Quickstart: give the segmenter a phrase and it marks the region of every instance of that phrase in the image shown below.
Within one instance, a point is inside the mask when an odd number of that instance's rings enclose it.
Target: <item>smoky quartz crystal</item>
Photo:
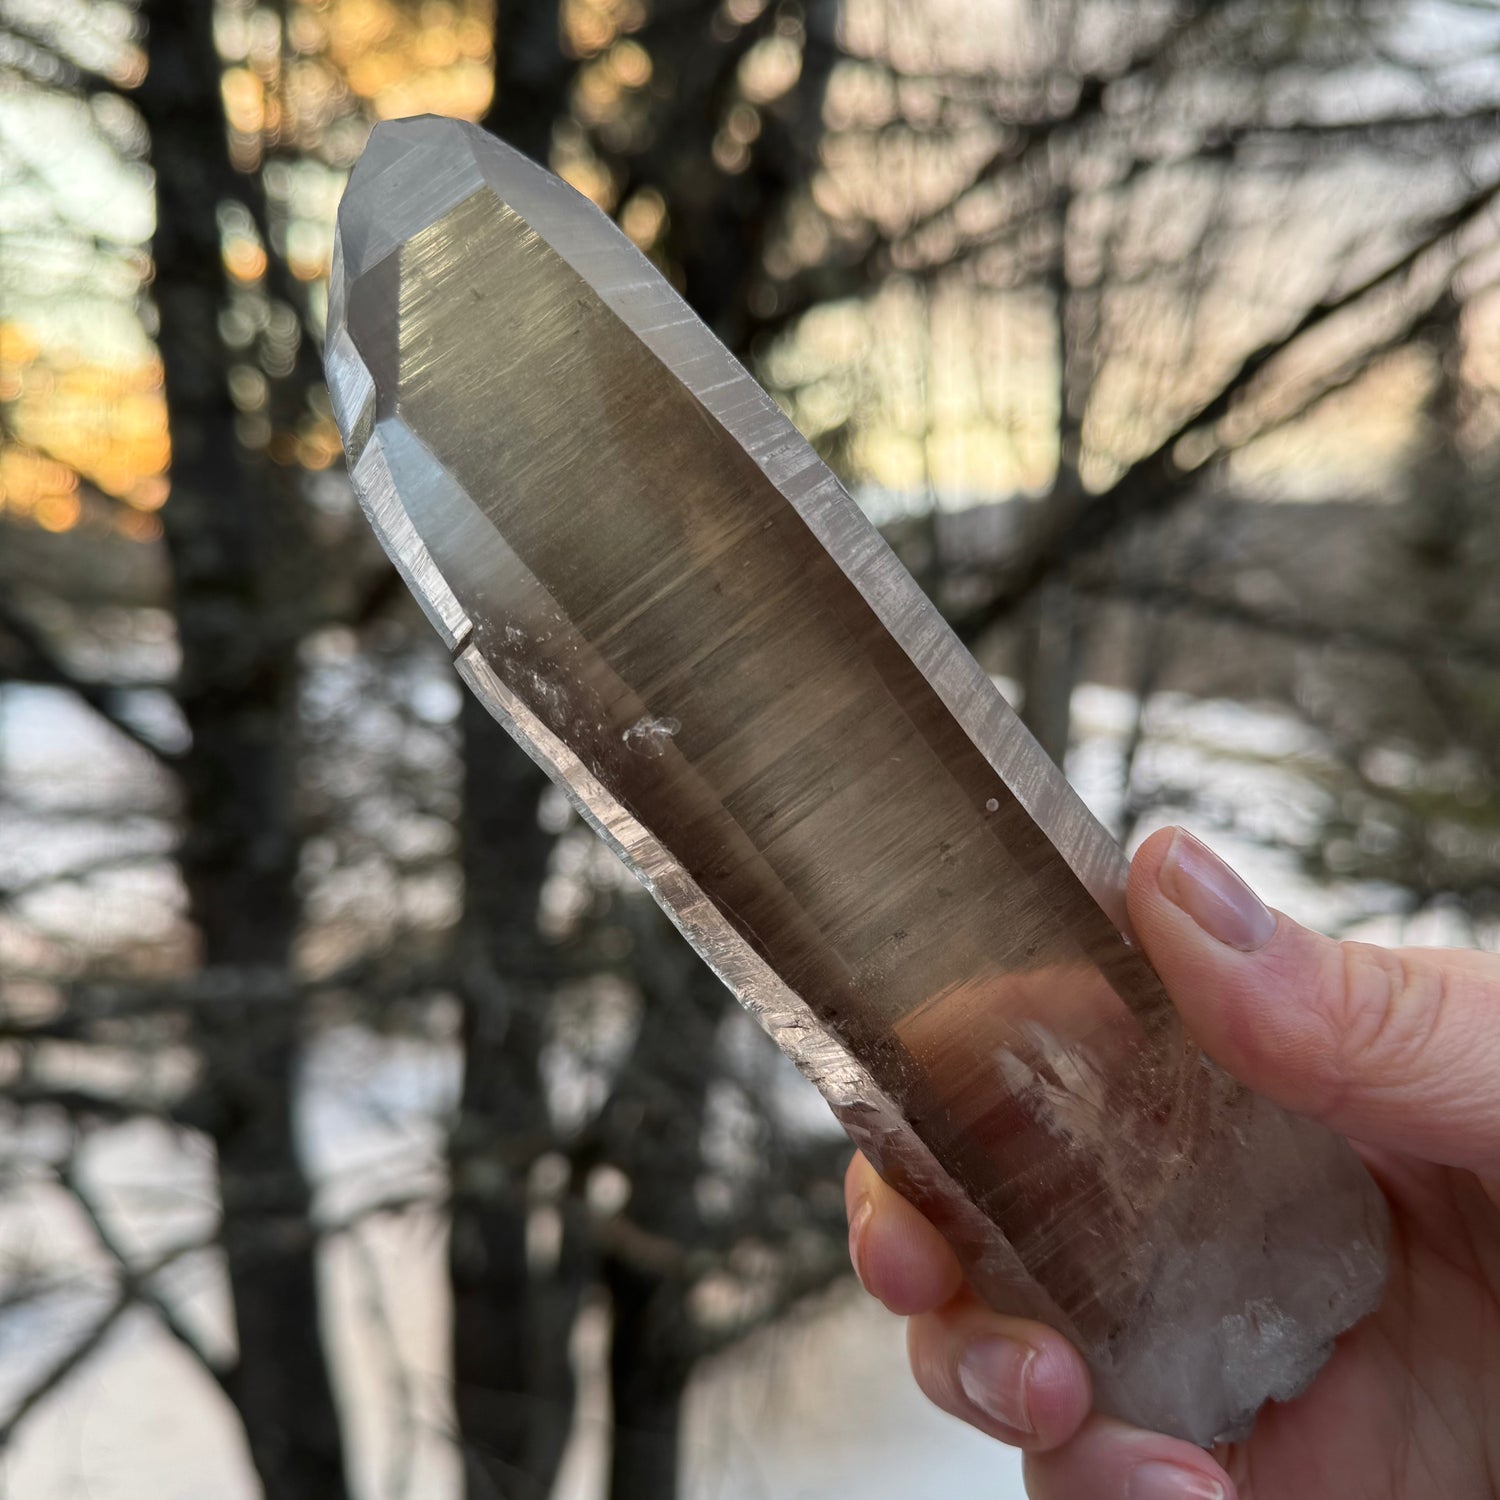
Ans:
[[[875,1166],[943,1230],[989,1303],[1060,1328],[1087,1357],[1101,1410],[1201,1442],[1244,1431],[1263,1401],[1295,1394],[1382,1290],[1387,1229],[1382,1199],[1346,1142],[1241,1090],[1188,1042],[1156,976],[1126,936],[1123,858],[811,447],[630,242],[572,188],[470,125],[424,117],[378,126],[353,174],[339,214],[325,362],[354,483],[370,520],[474,690],[632,868],[706,960],[813,1081]]]

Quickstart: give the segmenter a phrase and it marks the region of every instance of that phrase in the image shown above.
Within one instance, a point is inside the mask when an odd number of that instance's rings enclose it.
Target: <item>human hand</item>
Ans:
[[[1263,1408],[1250,1439],[1206,1453],[1185,1442],[1092,1414],[1087,1369],[1065,1338],[1045,1326],[994,1314],[969,1291],[947,1242],[857,1154],[846,1176],[851,1258],[864,1286],[893,1312],[908,1316],[908,1348],[917,1383],[936,1405],[1024,1451],[1027,1490],[1034,1500],[1460,1500],[1500,1496],[1500,960],[1474,951],[1387,950],[1323,938],[1268,910],[1224,864],[1184,831],[1163,830],[1144,843],[1132,863],[1128,904],[1135,931],[1193,1036],[1221,1065],[1253,1089],[1354,1139],[1391,1205],[1391,1278],[1380,1310],[1340,1339],[1332,1358],[1302,1397]]]

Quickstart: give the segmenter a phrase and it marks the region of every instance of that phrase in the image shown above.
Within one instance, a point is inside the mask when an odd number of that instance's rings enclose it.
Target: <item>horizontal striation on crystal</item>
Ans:
[[[1203,1442],[1244,1429],[1264,1399],[1291,1395],[1315,1373],[1336,1335],[1375,1305],[1384,1279],[1386,1224],[1381,1197],[1345,1142],[1242,1091],[1187,1042],[1156,976],[1123,934],[1124,860],[831,474],[777,408],[621,233],[572,189],[474,127],[425,117],[378,126],[342,201],[330,304],[327,373],[353,476],[368,516],[475,691],[631,865],[698,950],[822,1090],[855,1141],[952,1239],[975,1286],[995,1307],[1044,1319],[1072,1337],[1089,1361],[1103,1410]]]

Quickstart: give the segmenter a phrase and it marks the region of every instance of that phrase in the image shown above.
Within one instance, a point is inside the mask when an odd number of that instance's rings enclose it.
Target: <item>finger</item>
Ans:
[[[1231,1074],[1274,1101],[1366,1142],[1420,1154],[1429,1160],[1494,1173],[1500,1159],[1500,960],[1488,955],[1415,949],[1391,950],[1323,938],[1265,907],[1233,872],[1194,837],[1181,830],[1161,830],[1137,851],[1130,874],[1129,907],[1139,937],[1194,1038]]]
[[[1024,1467],[1027,1490],[1031,1500],[1160,1500],[1235,1500],[1236,1490],[1228,1476],[1207,1454],[1187,1443],[1130,1427],[1107,1418],[1092,1418],[1074,1438],[1053,1452],[1029,1453]]]
[[[1087,1418],[1092,1399],[1088,1368],[1066,1339],[1045,1325],[995,1314],[968,1297],[909,1321],[908,1351],[916,1383],[935,1405],[996,1438],[1033,1452],[1052,1448],[1070,1439]]]
[[[856,1153],[846,1173],[845,1194],[850,1227],[849,1240],[851,1261],[864,1287],[894,1312],[905,1315],[926,1312],[950,1300],[964,1284],[961,1268],[950,1246],[928,1220],[883,1181],[861,1153]]]

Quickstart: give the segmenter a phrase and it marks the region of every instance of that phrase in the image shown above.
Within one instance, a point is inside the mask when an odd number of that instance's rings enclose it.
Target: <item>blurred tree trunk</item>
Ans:
[[[601,1274],[611,1302],[610,1380],[613,1420],[609,1500],[656,1500],[676,1494],[682,1403],[700,1345],[687,1302],[691,1284],[683,1262],[689,1249],[705,1244],[707,1231],[694,1188],[703,1169],[702,1144],[718,1029],[731,998],[659,911],[642,904],[634,930],[643,1010],[634,1050],[606,1109],[605,1126],[632,1187],[627,1216],[631,1232],[606,1248]]]
[[[1071,729],[1071,707],[1079,654],[1077,607],[1065,571],[1042,584],[1029,604],[1020,638],[1021,717],[1044,751],[1061,768],[1065,760]],[[1038,507],[1042,525],[1057,527],[1061,516],[1078,514],[1085,501],[1078,467],[1082,449],[1082,409],[1089,383],[1078,323],[1079,312],[1068,272],[1068,240],[1071,194],[1066,178],[1069,167],[1065,153],[1060,152],[1057,169],[1063,176],[1049,226],[1053,239],[1045,283],[1053,305],[1057,357],[1058,457],[1050,492]]]
[[[572,1425],[571,1333],[589,1280],[581,1231],[568,1215],[554,1263],[532,1267],[527,1250],[527,1171],[548,1136],[548,1111],[540,1070],[548,996],[545,951],[537,927],[540,897],[555,839],[537,821],[545,778],[476,699],[466,696],[461,716],[465,778],[462,835],[465,893],[462,939],[463,1079],[460,1120],[449,1147],[453,1190],[449,1268],[454,1313],[452,1351],[456,1419],[464,1457],[465,1491],[471,1500],[494,1496],[544,1497],[550,1492]],[[501,0],[497,15],[497,103],[485,126],[545,164],[553,121],[565,108],[576,62],[562,54],[556,0]]]
[[[1054,580],[1040,588],[1027,608],[1027,616],[1020,640],[1022,719],[1043,750],[1061,767],[1064,763],[1071,730],[1071,703],[1079,650],[1076,603],[1066,581]]]
[[[289,951],[297,923],[293,740],[297,682],[295,610],[280,563],[296,547],[299,529],[286,482],[277,483],[237,442],[218,321],[227,290],[221,265],[218,207],[248,190],[228,162],[210,5],[194,0],[147,0],[150,70],[136,97],[151,132],[156,185],[155,285],[172,445],[171,498],[163,513],[181,655],[178,697],[193,739],[182,765],[187,829],[179,855],[206,971],[254,970],[281,1001],[199,1009],[205,1119],[216,1146],[222,1203],[222,1235],[240,1350],[229,1385],[266,1492],[280,1500],[329,1500],[346,1492],[341,1440],[322,1341],[309,1190],[298,1161],[292,1112],[298,1037]]]
[[[527,1172],[548,1137],[548,1112],[540,1072],[547,1006],[546,957],[535,923],[554,838],[538,824],[538,801],[545,779],[475,698],[466,697],[461,716],[466,774],[462,832],[466,892],[462,939],[461,988],[464,1075],[460,1119],[450,1144],[452,1195],[449,1269],[453,1303],[452,1355],[456,1413],[469,1496],[547,1496],[570,1431],[574,1391],[570,1359],[571,1334],[587,1279],[579,1232],[568,1217],[554,1262],[534,1269],[528,1256]]]
[[[548,165],[554,123],[567,114],[571,86],[579,63],[563,51],[558,0],[498,0],[495,25],[496,49],[495,91],[491,108],[482,123],[484,127],[544,166]]]
[[[609,1491],[610,1500],[663,1500],[676,1494],[682,1403],[693,1365],[679,1341],[670,1336],[671,1327],[684,1317],[680,1290],[671,1277],[613,1256],[604,1263],[604,1282],[610,1298],[613,1317],[610,1351],[610,1382],[613,1401],[612,1440]]]

